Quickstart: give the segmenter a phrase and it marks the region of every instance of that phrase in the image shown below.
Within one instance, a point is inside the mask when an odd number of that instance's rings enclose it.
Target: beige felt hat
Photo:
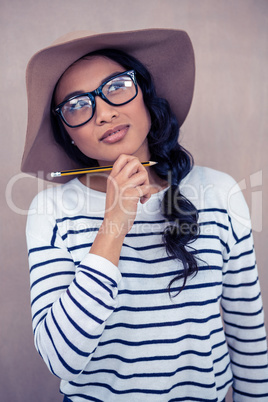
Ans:
[[[26,79],[28,102],[28,124],[24,152],[21,167],[22,171],[31,174],[50,180],[50,172],[77,168],[78,166],[66,155],[64,150],[54,141],[50,119],[50,108],[53,91],[58,80],[65,70],[74,62],[86,54],[99,49],[106,48],[119,49],[135,57],[147,67],[154,79],[157,95],[167,99],[181,126],[189,111],[193,96],[195,72],[194,53],[190,39],[186,32],[173,29],[147,29],[143,30],[105,33],[95,33],[88,31],[70,33],[61,38],[48,47],[36,53],[27,64]],[[56,180],[61,182],[71,179],[67,176]]]

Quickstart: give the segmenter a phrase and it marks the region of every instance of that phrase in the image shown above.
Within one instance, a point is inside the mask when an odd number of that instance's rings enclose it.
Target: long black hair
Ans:
[[[121,51],[113,49],[101,49],[84,56],[83,59],[92,56],[102,56],[107,57],[116,62],[128,70],[135,69],[138,84],[143,94],[144,103],[150,113],[151,121],[151,127],[147,137],[151,160],[159,162],[153,168],[159,177],[169,182],[170,186],[165,193],[162,203],[162,214],[169,222],[163,234],[163,243],[170,258],[180,260],[183,269],[178,269],[178,273],[170,282],[168,288],[171,293],[171,286],[179,280],[183,279],[183,283],[179,287],[180,291],[185,287],[187,278],[196,274],[198,270],[197,262],[190,244],[194,242],[198,236],[199,231],[198,224],[198,212],[193,204],[181,194],[179,185],[182,179],[186,177],[193,167],[193,159],[190,153],[179,144],[179,126],[176,117],[172,111],[167,100],[157,96],[154,84],[150,74],[143,64],[133,57]],[[79,149],[71,144],[71,140],[60,119],[51,113],[52,125],[55,139],[63,148],[70,158],[77,162],[82,167],[97,166],[97,161],[84,155]],[[52,108],[55,106],[52,98]]]

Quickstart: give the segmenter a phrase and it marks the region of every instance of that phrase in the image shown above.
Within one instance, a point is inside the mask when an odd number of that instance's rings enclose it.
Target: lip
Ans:
[[[107,143],[113,143],[118,141],[122,139],[126,134],[129,128],[129,126],[127,125],[120,125],[106,131],[100,139],[100,141]]]

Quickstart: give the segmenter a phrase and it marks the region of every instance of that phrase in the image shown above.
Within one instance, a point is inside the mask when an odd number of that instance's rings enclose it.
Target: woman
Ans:
[[[33,173],[84,167],[113,165],[111,172],[79,176],[60,186],[51,188],[37,195],[30,208],[27,225],[31,286],[33,325],[36,347],[52,373],[61,378],[61,389],[65,401],[223,401],[232,383],[235,401],[268,400],[267,348],[261,299],[251,233],[235,216],[249,217],[243,196],[238,192],[230,198],[235,183],[228,175],[206,168],[192,167],[192,158],[178,143],[179,129],[189,110],[193,93],[194,77],[194,59],[191,43],[186,33],[178,30],[144,30],[108,34],[82,34],[75,38],[74,33],[32,57],[27,70],[27,82],[29,105],[29,122],[22,170]],[[141,162],[151,160],[158,163],[146,168]]]

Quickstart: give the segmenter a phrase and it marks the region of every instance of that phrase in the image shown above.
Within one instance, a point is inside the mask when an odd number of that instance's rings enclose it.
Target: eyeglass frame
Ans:
[[[84,92],[73,96],[64,101],[59,104],[51,111],[55,114],[62,119],[62,120],[68,127],[73,128],[79,127],[89,122],[93,118],[96,108],[95,96],[100,96],[102,100],[103,100],[110,105],[115,106],[121,106],[126,104],[130,102],[137,96],[138,92],[138,87],[136,77],[136,70],[128,70],[116,75],[111,77],[104,82],[96,89],[90,92]],[[129,100],[123,103],[115,104],[107,99],[103,93],[102,88],[109,82],[115,78],[122,76],[123,75],[129,75],[134,84],[136,91],[135,95]],[[82,96],[87,96],[92,102],[92,115],[89,119],[82,123],[77,125],[71,125],[66,121],[62,112],[62,108],[66,103],[71,101]]]

